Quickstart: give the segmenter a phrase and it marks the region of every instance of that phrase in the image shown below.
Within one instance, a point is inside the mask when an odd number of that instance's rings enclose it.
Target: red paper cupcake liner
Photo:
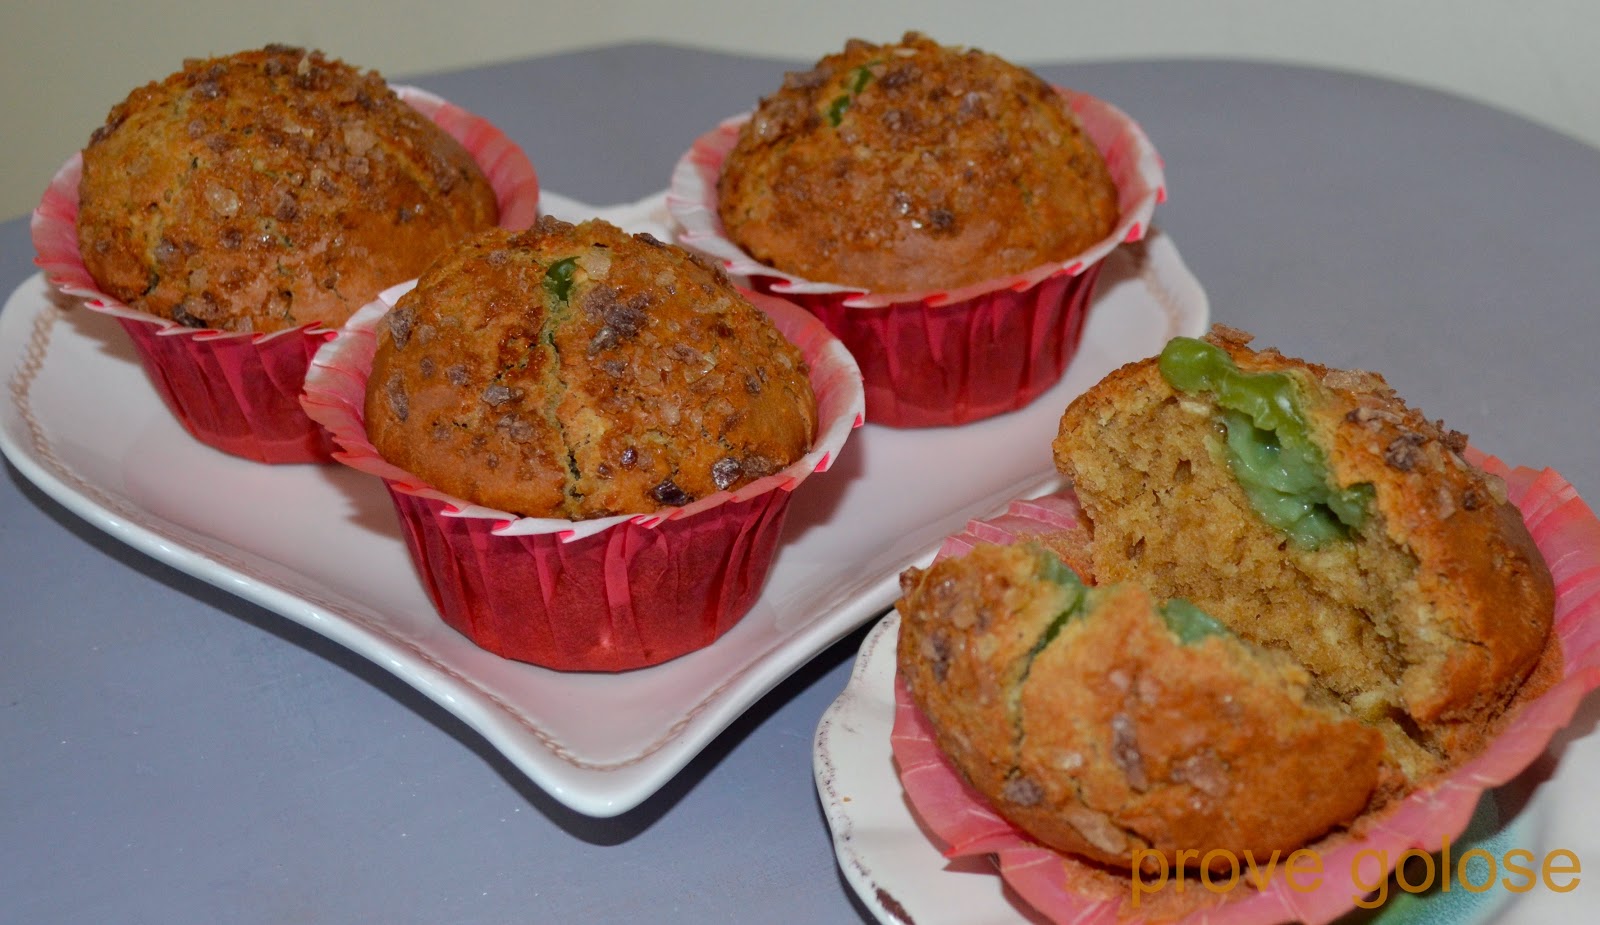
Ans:
[[[728,237],[717,213],[717,179],[748,114],[732,118],[697,140],[676,166],[667,202],[681,229],[680,242],[720,260],[731,273],[748,277],[756,288],[800,303],[821,318],[858,358],[866,381],[868,419],[897,428],[957,425],[1023,407],[1059,380],[1075,353],[1103,258],[1121,243],[1142,240],[1156,204],[1166,198],[1161,158],[1138,125],[1117,108],[1086,94],[1058,88],[1103,156],[1118,191],[1120,218],[1110,235],[1069,259],[950,291],[895,293],[866,292],[859,288],[805,280],[759,263]]]
[[[788,491],[774,491],[651,527],[628,521],[578,540],[564,541],[555,533],[490,538],[490,522],[454,517],[447,503],[391,490],[407,543],[431,598],[445,621],[489,652],[562,670],[620,671],[664,662],[713,643],[754,604],[765,579],[790,500]],[[683,602],[686,606],[661,607],[662,601]],[[531,594],[538,594],[537,606],[527,606]]]
[[[1308,847],[1319,854],[1324,875],[1318,887],[1308,891],[1292,886],[1284,876],[1272,876],[1261,889],[1244,885],[1221,894],[1197,888],[1186,891],[1189,907],[1165,910],[1159,921],[1211,925],[1259,925],[1289,921],[1324,924],[1351,910],[1388,871],[1377,867],[1381,856],[1392,866],[1410,848],[1432,853],[1463,833],[1484,791],[1508,782],[1532,763],[1573,716],[1583,697],[1600,685],[1600,522],[1571,486],[1553,470],[1511,469],[1498,460],[1468,451],[1471,461],[1506,479],[1510,500],[1518,507],[1553,576],[1557,594],[1554,623],[1564,659],[1562,678],[1542,695],[1520,706],[1498,737],[1475,758],[1419,788],[1367,825],[1359,837],[1338,833]],[[1000,875],[1032,907],[1054,922],[1119,924],[1141,918],[1131,907],[1129,878],[1041,846],[994,811],[949,762],[936,743],[933,730],[896,675],[896,713],[890,741],[903,788],[916,815],[945,846],[948,857],[993,855]],[[1003,519],[975,523],[943,544],[938,558],[963,555],[977,542],[1014,542],[1020,534],[1063,529],[1076,519],[1076,500],[1069,493],[1015,504]]]
[[[83,262],[77,242],[78,189],[82,171],[81,154],[74,155],[57,173],[30,222],[37,260],[51,285],[89,308],[116,317],[128,333],[155,388],[178,421],[195,439],[233,455],[265,463],[329,462],[336,447],[300,407],[299,399],[310,358],[334,332],[316,324],[264,334],[191,328],[133,309],[98,289]],[[396,86],[399,96],[463,144],[487,177],[497,196],[500,226],[518,230],[528,227],[538,215],[538,185],[535,171],[520,147],[487,121],[420,89]]]
[[[847,346],[863,369],[868,420],[903,428],[960,425],[1024,407],[1060,380],[1076,351],[1103,261],[1094,263],[1077,276],[1058,273],[1021,292],[1005,288],[950,305],[919,302],[887,306],[849,307],[837,295],[796,293],[786,296],[814,313]],[[770,289],[770,281],[756,280],[757,289]]]
[[[385,480],[399,515],[406,543],[429,595],[445,621],[480,646],[502,656],[560,670],[619,671],[654,665],[709,645],[738,622],[757,600],[777,546],[791,493],[811,473],[827,470],[865,413],[859,370],[848,352],[815,318],[782,300],[747,292],[805,357],[818,407],[818,435],[810,451],[785,469],[730,492],[719,492],[680,508],[580,521],[517,517],[444,494],[382,459],[365,435],[363,415],[366,384],[376,346],[374,327],[410,285],[392,288],[356,315],[313,361],[303,401],[306,412],[326,428],[342,448],[335,459]]]

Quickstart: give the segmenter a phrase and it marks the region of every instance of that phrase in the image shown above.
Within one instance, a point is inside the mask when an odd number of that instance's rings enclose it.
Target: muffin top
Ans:
[[[1063,562],[1039,544],[1023,542],[1005,546],[979,543],[967,554],[903,573],[897,663],[900,676],[951,761],[996,810],[1047,846],[1126,868],[1143,852],[1159,851],[1180,868],[1183,848],[1194,858],[1216,848],[1263,857],[1275,851],[1289,852],[1358,816],[1389,781],[1382,735],[1314,697],[1307,673],[1281,654],[1244,643],[1209,615],[1182,601],[1158,602],[1134,582],[1087,588]]]
[[[817,408],[802,355],[716,268],[647,234],[631,235],[599,219],[573,225],[546,217],[521,234],[495,229],[464,242],[434,264],[380,325],[364,415],[369,438],[383,457],[450,495],[524,516],[582,519],[676,507],[781,470],[808,451],[816,431]]]
[[[1072,257],[1112,232],[1118,217],[1117,192],[1102,158],[1060,93],[1028,71],[979,50],[944,47],[913,31],[896,44],[877,45],[855,39],[805,73],[789,73],[781,90],[763,99],[727,157],[718,185],[719,215],[729,237],[759,261],[800,277],[888,292],[952,289]]]
[[[187,61],[180,72],[135,90],[112,110],[84,150],[77,235],[85,265],[100,288],[132,307],[193,327],[265,332],[317,322],[335,327],[387,286],[415,277],[447,244],[496,223],[496,194],[467,151],[444,131],[399,98],[378,75],[300,48],[272,45],[226,57]]]

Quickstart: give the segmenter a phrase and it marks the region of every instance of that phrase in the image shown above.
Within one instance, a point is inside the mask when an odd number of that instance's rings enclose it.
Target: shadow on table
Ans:
[[[599,847],[623,844],[644,832],[664,816],[756,728],[839,665],[853,658],[865,629],[854,631],[801,667],[743,713],[663,787],[635,809],[613,818],[592,818],[568,808],[544,792],[471,727],[375,663],[304,626],[160,562],[119,541],[72,513],[27,480],[7,462],[5,469],[21,495],[74,537],[128,568],[336,666],[387,695],[475,753],[533,807],[574,837]]]

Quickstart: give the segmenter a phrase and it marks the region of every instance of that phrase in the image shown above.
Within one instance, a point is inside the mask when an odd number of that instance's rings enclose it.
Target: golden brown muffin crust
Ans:
[[[80,249],[90,274],[105,291],[135,308],[193,327],[264,332],[316,322],[336,326],[385,287],[414,277],[449,243],[495,224],[498,212],[494,192],[469,154],[452,137],[404,102],[372,71],[363,72],[314,51],[273,45],[224,57],[187,61],[179,73],[137,89],[113,108],[84,151],[78,224]]]
[[[1118,217],[1117,193],[1101,157],[1058,92],[1032,73],[978,50],[945,48],[916,33],[907,33],[900,43],[879,46],[856,39],[806,73],[790,73],[780,91],[762,100],[724,164],[718,187],[720,217],[730,238],[762,262],[797,276],[889,292],[950,289],[1069,258],[1110,233]]]
[[[1043,548],[1025,543],[1011,546],[978,545],[969,554],[903,575],[899,669],[915,701],[933,727],[942,750],[998,811],[1045,845],[1125,868],[1136,850],[1160,851],[1174,864],[1179,850],[1219,848],[1263,856],[1290,851],[1354,819],[1387,785],[1384,743],[1379,733],[1309,699],[1306,672],[1224,633],[1184,643],[1168,629],[1147,592],[1130,583],[1096,592],[1087,610],[1058,623],[1067,595],[1037,568]]]
[[[449,494],[526,516],[584,519],[619,513],[646,513],[738,487],[783,468],[807,452],[816,433],[816,406],[801,353],[715,269],[680,249],[596,220],[575,226],[546,217],[524,233],[489,231],[456,248],[429,269],[380,326],[366,404],[367,433],[383,457]]]

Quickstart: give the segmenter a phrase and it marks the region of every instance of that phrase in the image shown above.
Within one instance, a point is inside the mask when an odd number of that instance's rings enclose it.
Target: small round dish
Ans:
[[[1013,925],[1018,922],[1049,922],[1006,885],[989,856],[946,857],[907,805],[892,762],[890,739],[896,709],[894,683],[898,615],[891,611],[864,638],[850,681],[819,724],[814,744],[815,781],[828,818],[839,867],[862,903],[884,925]],[[1514,896],[1502,888],[1478,893],[1457,889],[1446,893],[1436,888],[1417,895],[1392,889],[1390,900],[1368,917],[1357,917],[1350,925],[1480,925],[1494,920]],[[1466,829],[1454,844],[1458,853],[1479,848],[1500,859],[1513,850],[1542,844],[1541,812],[1535,807],[1512,815],[1517,799],[1493,790],[1479,802]],[[1480,883],[1487,874],[1487,865],[1475,858],[1467,875]]]
[[[814,770],[841,868],[864,902],[885,922],[992,922],[1017,921],[1121,922],[1131,883],[1123,879],[1096,901],[1073,892],[1075,862],[1039,847],[994,813],[943,759],[922,719],[896,683],[895,650],[899,619],[893,612],[867,636],[850,683],[820,722],[814,743]],[[1562,680],[1524,708],[1521,715],[1487,750],[1446,777],[1411,794],[1361,841],[1345,841],[1326,850],[1329,888],[1303,893],[1280,888],[1284,878],[1275,878],[1266,890],[1176,920],[1216,923],[1327,922],[1354,910],[1366,892],[1332,875],[1353,870],[1360,851],[1377,849],[1396,859],[1411,847],[1434,853],[1449,838],[1457,860],[1476,848],[1497,859],[1516,849],[1541,854],[1539,815],[1527,810],[1503,820],[1501,787],[1538,758],[1587,693],[1600,685],[1600,522],[1566,481],[1550,470],[1509,469],[1495,459],[1479,457],[1484,467],[1503,476],[1554,576],[1558,595],[1555,623],[1567,659]],[[1389,880],[1388,901],[1369,915],[1382,922],[1483,922],[1514,895],[1507,889],[1408,892]],[[976,542],[1010,542],[1020,533],[1056,529],[1073,518],[1075,504],[1068,493],[1014,504],[1003,517],[971,523],[966,532],[947,539],[939,554],[956,556]],[[1485,865],[1467,872],[1482,884]],[[1576,798],[1596,806],[1586,786]],[[1362,867],[1361,882],[1374,882]]]

